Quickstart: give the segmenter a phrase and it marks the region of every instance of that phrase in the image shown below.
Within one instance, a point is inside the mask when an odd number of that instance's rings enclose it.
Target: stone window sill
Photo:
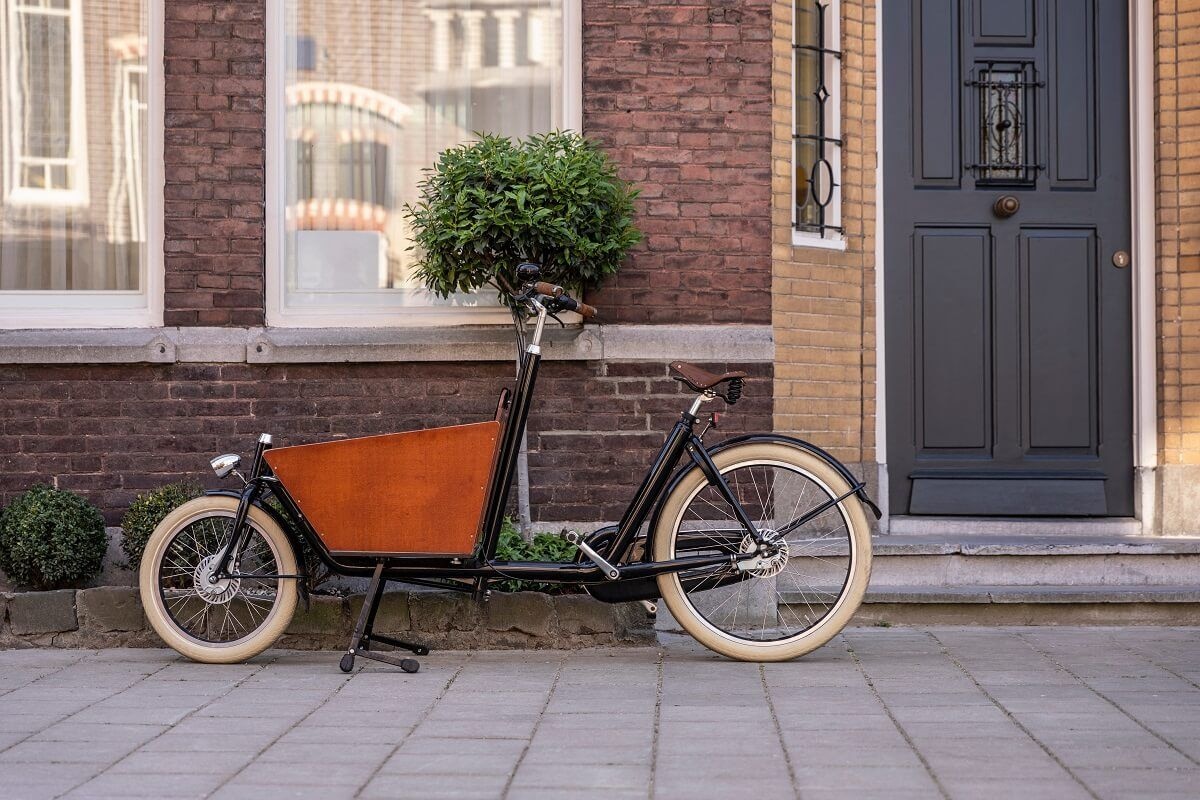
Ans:
[[[201,327],[0,331],[0,364],[213,363],[279,364],[284,363],[511,361],[517,356],[512,332],[505,326],[445,328],[229,328]],[[702,361],[770,362],[775,357],[771,329],[768,325],[696,326],[610,325],[546,329],[541,353],[546,360],[606,360],[629,361],[681,358]]]

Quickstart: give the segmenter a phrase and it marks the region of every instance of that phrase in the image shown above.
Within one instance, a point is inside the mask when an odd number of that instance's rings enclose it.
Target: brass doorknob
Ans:
[[[993,212],[995,216],[1002,219],[1010,217],[1017,213],[1020,207],[1020,203],[1017,197],[1010,195],[1005,195],[997,198],[993,205]]]

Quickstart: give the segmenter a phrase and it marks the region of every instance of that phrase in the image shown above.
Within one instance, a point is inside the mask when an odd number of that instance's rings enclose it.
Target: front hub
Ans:
[[[214,580],[214,576],[219,554],[214,554],[203,560],[196,568],[194,572],[194,587],[198,595],[206,602],[210,604],[225,604],[237,594],[240,587],[240,578],[230,577]]]

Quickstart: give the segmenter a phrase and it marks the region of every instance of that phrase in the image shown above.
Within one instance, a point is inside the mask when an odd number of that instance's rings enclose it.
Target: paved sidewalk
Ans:
[[[337,670],[337,653],[273,651],[245,666],[193,665],[164,650],[0,651],[0,796],[5,798],[192,797],[245,798],[688,798],[1056,798],[1194,798],[1200,795],[1200,628],[881,628],[851,630],[819,652],[798,662],[762,666],[719,660],[686,639],[669,637],[660,648],[548,652],[435,653],[423,659],[423,671],[411,676],[371,663],[347,677]]]

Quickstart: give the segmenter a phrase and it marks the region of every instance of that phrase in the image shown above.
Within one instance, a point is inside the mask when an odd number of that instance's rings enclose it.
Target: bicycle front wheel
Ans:
[[[734,659],[753,661],[782,661],[802,656],[823,645],[844,628],[860,605],[869,581],[871,558],[870,528],[861,503],[854,494],[837,501],[852,489],[841,474],[822,459],[793,445],[773,443],[746,443],[721,451],[712,458],[743,509],[770,543],[770,553],[743,567],[727,566],[660,575],[657,580],[664,603],[681,627],[709,649]],[[667,499],[654,534],[653,555],[659,561],[689,556],[754,552],[756,545],[738,521],[731,506],[697,467],[685,475]]]
[[[295,579],[275,576],[297,574],[296,557],[284,531],[262,510],[252,507],[246,523],[252,531],[234,566],[237,577],[210,580],[223,545],[231,534],[239,499],[225,496],[204,496],[188,502],[169,514],[151,535],[143,556],[140,571],[140,590],[143,607],[150,624],[167,645],[191,659],[205,663],[237,663],[253,657],[269,647],[285,630],[295,611],[298,594]]]

